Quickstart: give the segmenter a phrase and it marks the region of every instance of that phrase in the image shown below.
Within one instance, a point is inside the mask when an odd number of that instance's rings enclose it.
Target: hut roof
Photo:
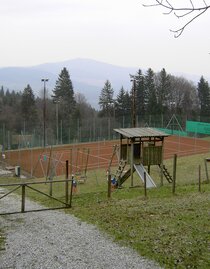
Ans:
[[[128,138],[141,138],[158,137],[165,137],[169,136],[169,135],[157,129],[153,128],[146,127],[144,128],[126,128],[114,129],[114,131],[115,131],[123,136],[123,137]]]

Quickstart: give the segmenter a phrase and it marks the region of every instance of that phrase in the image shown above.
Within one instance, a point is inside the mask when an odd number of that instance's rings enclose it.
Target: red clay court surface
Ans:
[[[45,177],[50,169],[50,167],[54,167],[55,173],[56,175],[65,174],[66,159],[72,164],[70,167],[70,174],[80,170],[84,171],[87,155],[84,149],[89,149],[88,165],[86,169],[97,169],[102,168],[107,169],[113,152],[113,146],[120,142],[117,140],[114,141],[103,141],[88,143],[75,144],[60,146],[54,146],[51,151],[50,147],[43,149],[32,149],[10,151],[6,152],[6,160],[8,165],[19,166],[24,170],[36,177]],[[164,143],[164,159],[172,158],[176,153],[178,157],[204,153],[208,153],[210,149],[210,142],[205,140],[185,137],[171,136],[165,138]],[[117,165],[117,159],[115,158],[112,165]],[[49,160],[51,161],[49,166]]]

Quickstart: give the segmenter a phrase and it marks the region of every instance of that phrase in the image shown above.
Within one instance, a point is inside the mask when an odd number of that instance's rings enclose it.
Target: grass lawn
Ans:
[[[110,235],[117,242],[135,249],[139,254],[156,261],[165,268],[210,268],[210,184],[206,184],[206,180],[204,164],[204,158],[210,156],[202,154],[178,159],[177,168],[177,186],[175,195],[172,194],[171,188],[171,184],[164,182],[164,186],[148,190],[146,199],[144,193],[143,185],[136,175],[134,178],[134,184],[139,186],[136,188],[129,188],[130,184],[130,180],[124,184],[124,188],[115,190],[112,194],[110,199],[107,198],[107,183],[105,170],[91,171],[88,172],[88,178],[86,184],[78,184],[78,191],[73,197],[73,207],[65,210],[67,214],[72,214],[89,223],[92,223],[98,226],[100,230]],[[27,189],[27,193],[31,198],[43,204],[54,206],[55,202],[50,201],[45,196],[41,196],[35,192]],[[56,184],[53,189],[53,193],[59,198],[64,199],[64,188],[63,184]],[[151,174],[157,185],[159,185],[159,169],[156,167],[152,167]],[[201,192],[198,191],[198,165],[201,165],[201,175],[202,181]],[[172,175],[173,160],[167,160],[165,163]],[[43,191],[49,192],[49,184],[36,186]],[[15,179],[10,179],[10,182],[14,181]],[[4,181],[0,179],[1,184]]]
[[[124,245],[130,246],[136,250],[142,255],[157,261],[166,268],[210,268],[210,193],[209,186],[203,185],[203,192],[199,194],[194,186],[180,187],[177,190],[177,195],[171,195],[171,189],[167,187],[163,187],[157,190],[149,190],[147,199],[144,198],[143,190],[141,188],[137,189],[128,189],[118,190],[113,194],[111,199],[107,200],[104,193],[100,195],[96,194],[80,196],[74,199],[73,214],[84,220],[97,225],[102,230],[111,235],[114,239]]]

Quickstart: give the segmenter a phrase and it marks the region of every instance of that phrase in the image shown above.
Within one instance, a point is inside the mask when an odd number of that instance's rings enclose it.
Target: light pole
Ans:
[[[132,93],[132,127],[135,128],[136,126],[136,81],[137,80],[133,79],[130,81],[133,82]]]
[[[115,106],[116,100],[112,99],[108,101],[104,101],[100,103],[107,105],[106,106],[107,113],[108,123],[108,137],[109,141],[111,137],[111,125],[112,109],[112,103],[113,105],[113,110],[114,124],[115,122]]]
[[[60,98],[55,96],[51,96],[55,99],[53,99],[53,103],[55,104],[56,108],[56,145],[60,144],[59,143],[59,134],[58,119],[58,105],[60,102]]]
[[[40,80],[44,83],[44,98],[43,113],[43,147],[47,146],[46,145],[46,82],[50,79],[44,78]]]

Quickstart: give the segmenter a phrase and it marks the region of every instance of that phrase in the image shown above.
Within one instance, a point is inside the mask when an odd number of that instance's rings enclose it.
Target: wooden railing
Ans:
[[[72,205],[72,197],[73,183],[72,185],[73,180],[71,179],[66,179],[64,180],[53,180],[37,182],[30,182],[18,183],[4,184],[0,184],[0,187],[7,188],[15,187],[13,190],[9,191],[5,194],[0,197],[0,200],[6,197],[10,194],[21,188],[21,207],[20,211],[10,212],[6,212],[0,213],[0,215],[6,215],[10,214],[21,213],[39,211],[49,210],[66,208],[70,208]],[[26,187],[35,191],[42,195],[46,196],[51,199],[56,201],[62,204],[63,206],[58,207],[54,207],[35,209],[27,210],[25,209],[26,199]],[[33,187],[32,186],[32,185],[41,184],[50,184],[50,186],[55,183],[65,183],[65,189],[64,187],[65,195],[65,202],[53,196],[52,193],[48,194],[41,191]],[[69,190],[69,185],[70,181],[71,183],[70,189]],[[52,189],[51,186],[50,189]]]

